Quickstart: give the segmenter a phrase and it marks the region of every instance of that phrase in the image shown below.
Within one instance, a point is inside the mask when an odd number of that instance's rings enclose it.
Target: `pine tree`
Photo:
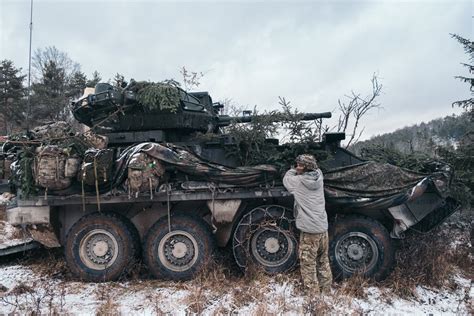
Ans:
[[[24,99],[26,92],[26,90],[23,84],[26,75],[21,75],[21,68],[16,68],[11,60],[2,60],[0,63],[0,118],[2,121],[1,133],[8,134],[12,128],[19,126],[24,119],[25,113],[25,104]]]
[[[45,64],[40,82],[33,83],[32,88],[33,92],[32,101],[32,120],[36,123],[51,121],[63,118],[65,109],[68,104],[68,97],[66,96],[67,80],[68,80],[64,69],[62,68],[53,61],[50,61]]]
[[[49,121],[65,119],[68,115],[70,98],[76,94],[79,84],[87,78],[80,72],[80,65],[70,59],[66,53],[58,50],[55,46],[36,50],[32,60],[35,79],[32,85],[31,109],[30,118],[31,120],[30,125],[40,124]],[[70,86],[72,82],[75,86]]]
[[[122,88],[127,85],[126,84],[124,76],[118,73],[117,72],[113,79],[113,83],[111,83],[117,87]]]
[[[93,87],[102,80],[100,73],[98,71],[94,71],[92,75],[92,79],[88,80],[87,79],[86,86],[89,87]]]
[[[462,63],[462,65],[468,68],[470,74],[474,74],[474,42],[455,34],[450,35],[457,40],[457,41],[463,45],[466,55],[467,53],[470,64]],[[471,113],[471,119],[474,118],[474,98],[473,97],[463,100],[456,101],[452,104],[463,108]],[[456,78],[462,81],[470,84],[471,97],[473,96],[474,90],[474,77],[456,76]]]
[[[88,81],[86,76],[83,72],[79,71],[73,74],[70,78],[66,95],[67,97],[75,99],[81,96],[85,87],[87,86],[87,81]]]

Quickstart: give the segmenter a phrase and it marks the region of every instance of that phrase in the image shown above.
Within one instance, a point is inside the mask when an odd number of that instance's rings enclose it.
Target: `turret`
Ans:
[[[94,89],[88,88],[82,97],[72,102],[72,111],[75,118],[80,122],[107,136],[111,144],[128,144],[147,141],[166,142],[188,142],[195,132],[219,134],[221,128],[234,123],[250,123],[254,118],[249,111],[245,111],[243,116],[235,117],[218,114],[223,105],[218,103],[213,103],[210,95],[206,92],[198,92],[188,93],[175,84],[171,83],[160,83],[138,82],[133,81],[124,88],[118,88],[106,83],[98,83]],[[305,113],[300,115],[299,119],[306,121],[331,117],[331,112]],[[271,116],[264,115],[277,122],[286,120],[282,115],[276,114]]]

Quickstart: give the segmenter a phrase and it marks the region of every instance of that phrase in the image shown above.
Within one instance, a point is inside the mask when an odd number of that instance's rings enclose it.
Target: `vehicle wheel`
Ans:
[[[126,274],[135,262],[135,259],[139,253],[139,236],[136,229],[127,218],[115,213],[94,213],[85,216],[73,225],[68,234],[66,239],[65,254],[66,261],[73,275],[79,279],[96,282],[115,280]]]
[[[252,263],[264,269],[264,271],[270,274],[274,274],[288,271],[296,265],[297,259],[297,233],[291,210],[278,205],[264,205],[254,209],[242,217],[237,226],[233,236],[233,251],[236,262],[241,268],[245,269]]]
[[[329,256],[331,261],[334,278],[340,279],[349,277],[355,273],[361,273],[365,276],[374,278],[376,280],[381,280],[387,277],[394,265],[394,248],[389,233],[383,225],[376,221],[370,218],[359,216],[347,216],[330,225],[329,236],[330,234]]]
[[[168,218],[164,217],[157,221],[149,230],[145,239],[143,258],[150,271],[155,277],[160,278],[176,280],[186,280],[190,279],[197,273],[202,270],[213,254],[214,244],[211,232],[209,226],[202,218],[185,214],[175,214],[171,216],[171,232],[169,229],[168,222]]]

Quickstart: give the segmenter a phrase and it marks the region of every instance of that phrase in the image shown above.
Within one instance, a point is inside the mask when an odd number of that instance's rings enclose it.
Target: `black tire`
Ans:
[[[294,268],[297,262],[298,233],[294,224],[294,219],[291,210],[279,205],[263,205],[252,210],[243,216],[239,222],[234,232],[233,239],[233,251],[235,260],[238,266],[244,270],[251,264],[263,269],[267,274],[275,274],[289,271]]]
[[[176,280],[189,280],[204,268],[206,264],[212,257],[214,249],[214,243],[209,225],[200,217],[180,213],[171,215],[171,231],[169,231],[168,220],[166,216],[160,219],[148,230],[143,248],[143,259],[149,270],[156,278]]]
[[[386,278],[393,269],[395,256],[394,247],[389,234],[385,227],[377,221],[367,217],[359,216],[347,216],[330,224],[329,235],[330,239],[329,250],[329,254],[334,278],[339,280],[347,278],[356,273],[362,273],[365,277],[369,277],[378,281]]]
[[[65,253],[66,261],[73,275],[78,279],[95,282],[100,282],[116,280],[127,274],[135,262],[140,250],[140,244],[139,235],[136,229],[128,219],[116,213],[93,213],[85,216],[75,223],[70,230],[66,238]]]

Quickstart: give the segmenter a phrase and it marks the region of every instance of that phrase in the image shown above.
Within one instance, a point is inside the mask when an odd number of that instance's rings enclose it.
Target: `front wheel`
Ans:
[[[367,277],[371,277],[377,280],[381,280],[387,277],[394,265],[394,248],[389,234],[385,227],[378,222],[368,217],[356,216],[349,216],[341,219],[330,225],[329,233],[330,237],[329,254],[332,264],[333,274],[336,279],[341,279],[349,277],[354,274],[360,273]]]
[[[150,271],[155,277],[176,280],[186,280],[190,279],[197,273],[203,269],[212,255],[213,249],[213,241],[209,225],[201,218],[194,216],[183,214],[171,215],[171,227],[169,227],[167,216],[159,220],[149,229],[145,241],[143,258]]]

